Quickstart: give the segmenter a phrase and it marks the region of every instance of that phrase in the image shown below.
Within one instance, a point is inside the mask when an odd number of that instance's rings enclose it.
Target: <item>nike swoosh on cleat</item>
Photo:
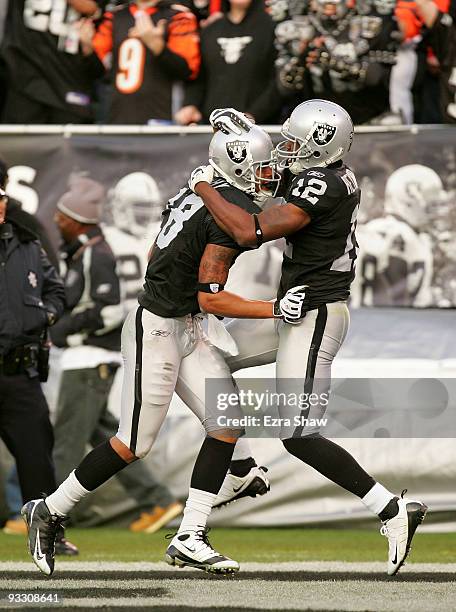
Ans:
[[[238,492],[241,490],[245,483],[244,483],[238,488],[234,488],[233,486],[233,492],[237,493]]]
[[[394,559],[392,561],[393,564],[396,564],[397,562],[397,545],[396,543],[395,554]]]
[[[35,548],[34,554],[39,561],[43,560],[45,557],[42,553],[39,540],[39,528],[36,533]]]
[[[197,552],[196,551],[196,549],[195,548],[191,548],[183,544],[181,545],[185,547],[183,548],[185,548],[189,551],[193,553]]]

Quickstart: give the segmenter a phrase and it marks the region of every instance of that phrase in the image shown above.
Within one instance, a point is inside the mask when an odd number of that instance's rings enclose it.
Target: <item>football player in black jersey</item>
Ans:
[[[302,321],[277,322],[277,335],[272,331],[268,355],[273,355],[272,347],[278,334],[277,367],[277,392],[317,394],[319,402],[296,415],[305,418],[296,426],[282,427],[281,438],[287,451],[360,498],[367,508],[379,516],[383,524],[381,531],[389,540],[388,575],[395,575],[403,564],[418,524],[423,520],[427,507],[418,501],[396,496],[367,474],[347,451],[321,435],[314,423],[320,421],[325,412],[330,385],[332,361],[343,343],[349,326],[349,314],[346,302],[354,276],[357,247],[355,232],[360,193],[355,176],[342,160],[351,147],[354,131],[350,116],[341,106],[324,100],[310,100],[296,107],[282,129],[283,141],[276,146],[278,163],[289,174],[284,193],[285,203],[253,215],[234,206],[209,184],[213,174],[213,166],[198,169],[192,174],[191,183],[221,228],[239,244],[245,246],[260,246],[262,242],[286,236],[287,246],[284,253],[278,299],[299,290],[299,297],[295,301],[296,313]],[[227,111],[228,132],[236,122],[236,112]],[[240,140],[249,132],[245,116],[240,115],[240,124],[245,131]],[[290,417],[290,406],[280,406],[280,415]],[[257,364],[250,352],[250,366]],[[219,127],[224,120],[222,114],[218,120]],[[255,342],[250,335],[249,345],[254,346]],[[264,341],[261,359],[265,353]],[[242,361],[242,354],[235,358]]]
[[[62,522],[77,502],[132,462],[148,453],[160,429],[175,389],[204,425],[207,435],[195,464],[189,498],[180,530],[168,551],[168,561],[174,564],[189,565],[215,573],[233,572],[239,569],[238,563],[215,552],[207,539],[205,524],[226,475],[240,431],[218,423],[215,406],[204,406],[206,379],[216,378],[223,393],[236,394],[236,388],[221,350],[234,350],[223,326],[214,316],[209,322],[207,335],[202,328],[201,311],[229,317],[266,318],[288,316],[288,299],[285,295],[280,303],[247,300],[223,290],[230,267],[242,249],[219,228],[199,197],[185,186],[169,202],[149,260],[143,291],[139,298],[139,305],[129,313],[122,329],[122,350],[124,365],[120,426],[116,436],[92,450],[53,494],[44,499],[32,500],[23,507],[22,513],[28,527],[29,549],[34,561],[43,573],[50,575],[54,569],[54,547],[56,534]],[[209,150],[209,159],[226,170],[214,188],[251,214],[261,210],[255,202],[275,193],[281,176],[275,171],[271,156],[273,149],[270,137],[256,125],[240,143],[238,137],[218,132],[213,137]],[[256,493],[266,493],[267,483],[259,468],[255,470]]]

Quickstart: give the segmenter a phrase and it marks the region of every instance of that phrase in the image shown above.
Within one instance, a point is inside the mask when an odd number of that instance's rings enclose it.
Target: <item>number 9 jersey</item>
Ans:
[[[136,124],[145,124],[150,120],[172,121],[172,88],[174,82],[196,77],[200,66],[199,43],[196,19],[194,15],[178,5],[162,2],[144,8],[143,12],[147,13],[155,26],[163,19],[167,22],[165,35],[166,45],[162,53],[156,55],[138,38],[129,35],[131,29],[135,27],[136,19],[142,12],[135,2],[130,2],[105,13],[93,41],[94,51],[107,68],[111,64],[113,88],[111,106],[109,116],[109,123]]]
[[[311,303],[309,309],[314,309],[324,304],[347,300],[350,294],[350,286],[354,278],[358,244],[355,235],[357,215],[360,201],[360,191],[353,173],[341,160],[329,166],[307,169],[292,179],[285,196],[285,202],[298,206],[310,216],[311,220],[305,227],[288,237],[283,259],[281,280],[278,295],[278,300],[291,288],[298,285],[308,285],[310,289]]]

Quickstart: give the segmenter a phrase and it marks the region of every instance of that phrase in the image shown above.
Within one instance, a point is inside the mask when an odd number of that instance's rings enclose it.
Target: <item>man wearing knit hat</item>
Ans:
[[[67,306],[65,313],[53,330],[52,341],[58,347],[65,348],[62,358],[62,376],[57,404],[54,455],[57,483],[62,482],[85,455],[87,444],[96,445],[116,435],[119,421],[107,410],[109,395],[116,371],[121,362],[120,349],[120,333],[125,313],[121,298],[119,279],[116,270],[116,259],[99,226],[105,194],[104,189],[99,183],[85,176],[73,175],[69,181],[69,190],[58,200],[55,220],[63,240],[61,254],[66,270],[64,279]],[[174,498],[166,487],[156,482],[153,476],[140,461],[118,476],[121,484],[136,501],[142,511],[154,507],[153,519],[147,526],[151,533],[179,514],[183,507]]]

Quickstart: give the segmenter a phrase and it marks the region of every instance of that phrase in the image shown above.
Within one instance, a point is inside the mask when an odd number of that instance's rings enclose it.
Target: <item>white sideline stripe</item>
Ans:
[[[386,569],[386,562],[372,562],[310,561],[300,562],[291,562],[268,563],[252,562],[241,563],[241,571],[304,572],[361,572],[384,573]],[[177,569],[168,565],[164,562],[107,562],[99,561],[83,562],[77,561],[73,562],[65,561],[61,562],[57,559],[54,577],[60,572],[67,571],[76,572],[99,571],[146,572],[163,571],[173,573],[181,573],[187,571],[197,571],[190,568]],[[408,563],[400,572],[431,572],[435,573],[444,572],[456,572],[456,563]],[[12,572],[23,571],[38,572],[36,566],[31,562],[0,562],[0,572]]]

